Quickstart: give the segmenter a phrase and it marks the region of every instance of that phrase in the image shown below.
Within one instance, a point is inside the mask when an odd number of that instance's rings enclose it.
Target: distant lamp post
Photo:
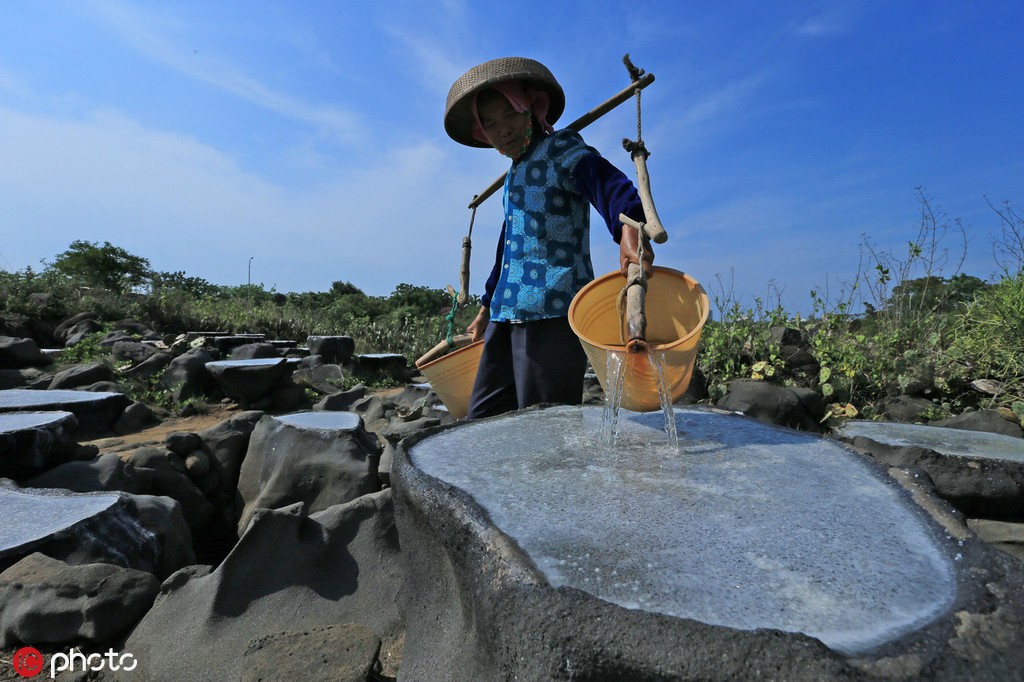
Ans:
[[[247,293],[247,308],[251,308],[251,264],[254,257],[250,257],[248,261]]]

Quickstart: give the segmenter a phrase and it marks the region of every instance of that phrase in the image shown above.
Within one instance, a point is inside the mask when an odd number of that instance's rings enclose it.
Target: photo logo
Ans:
[[[41,672],[44,666],[44,662],[43,655],[36,649],[32,647],[26,646],[15,652],[12,662],[12,666],[17,673],[23,677],[33,677]]]
[[[55,679],[58,672],[99,671],[105,670],[130,672],[136,669],[139,661],[130,653],[118,653],[111,649],[105,653],[94,653],[86,654],[74,648],[66,654],[59,652],[50,655],[50,678]],[[36,677],[46,666],[45,657],[39,650],[30,646],[25,646],[16,651],[11,661],[11,665],[17,674],[26,678]]]

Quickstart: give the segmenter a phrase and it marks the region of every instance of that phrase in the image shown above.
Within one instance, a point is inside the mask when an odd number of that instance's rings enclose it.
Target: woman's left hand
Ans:
[[[638,229],[623,224],[620,241],[620,270],[624,278],[628,278],[628,267],[630,263],[639,264],[638,250],[639,234]],[[645,240],[643,251],[643,268],[647,277],[651,277],[653,273],[653,267],[654,253],[649,240]]]

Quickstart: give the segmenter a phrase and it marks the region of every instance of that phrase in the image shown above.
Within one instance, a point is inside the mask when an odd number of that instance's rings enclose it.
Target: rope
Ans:
[[[458,294],[453,292],[450,312],[446,315],[447,327],[446,340],[449,345],[450,346],[454,345],[454,340],[453,336],[455,319],[457,311],[457,302]]]
[[[626,336],[628,331],[627,327],[626,310],[626,303],[627,291],[631,286],[638,285],[646,291],[647,287],[647,276],[643,266],[644,244],[647,238],[642,226],[638,231],[638,242],[637,249],[638,259],[640,263],[639,268],[639,274],[628,280],[620,291],[617,301],[617,310],[620,322],[620,345],[626,346],[627,341]]]

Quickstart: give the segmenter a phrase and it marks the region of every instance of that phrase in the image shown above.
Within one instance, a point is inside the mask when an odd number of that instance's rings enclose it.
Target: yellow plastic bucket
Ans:
[[[418,369],[427,379],[451,415],[458,420],[467,414],[472,390],[478,368],[483,347],[483,341],[477,341],[422,365],[417,364]]]
[[[708,316],[709,302],[703,287],[689,275],[669,268],[655,267],[653,276],[648,279],[645,300],[647,342],[652,357],[661,362],[666,386],[674,403],[689,388],[701,333]],[[570,305],[568,319],[571,327],[579,338],[604,391],[609,392],[609,353],[626,354],[621,335],[622,324],[618,312],[618,298],[626,282],[620,272],[612,272],[592,281],[577,293]],[[622,386],[620,407],[631,411],[645,412],[661,409],[661,401],[656,371],[643,352],[622,359]]]

